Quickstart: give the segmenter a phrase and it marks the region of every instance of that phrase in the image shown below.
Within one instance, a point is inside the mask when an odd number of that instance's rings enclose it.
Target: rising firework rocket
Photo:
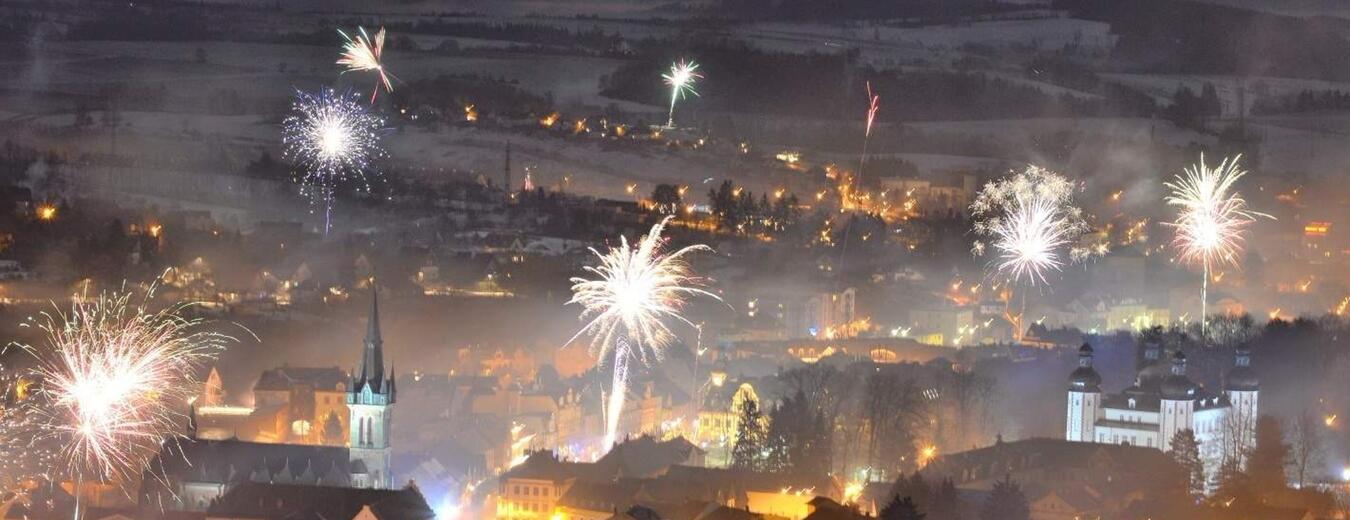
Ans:
[[[195,370],[216,356],[233,338],[204,330],[202,321],[183,317],[184,304],[156,312],[146,310],[151,293],[142,301],[133,303],[129,293],[105,295],[90,301],[76,301],[68,312],[43,313],[33,324],[46,334],[42,344],[21,346],[38,362],[30,375],[37,383],[30,410],[38,419],[40,437],[61,443],[60,457],[77,488],[85,477],[126,482],[134,476],[165,439],[177,436],[182,415],[177,410],[196,394]]]
[[[342,52],[336,63],[345,67],[344,72],[356,72],[373,71],[377,74],[378,82],[373,90],[370,102],[374,103],[381,84],[387,92],[392,92],[391,74],[387,73],[382,61],[384,43],[386,34],[385,29],[381,28],[373,39],[368,36],[364,28],[358,26],[358,33],[353,37],[338,29],[338,33],[345,39]]]
[[[1247,172],[1239,166],[1240,155],[1223,161],[1216,168],[1209,168],[1201,154],[1200,162],[1186,169],[1171,182],[1165,184],[1172,192],[1166,199],[1167,204],[1179,207],[1176,219],[1170,224],[1176,231],[1173,243],[1180,261],[1189,265],[1201,265],[1203,274],[1201,297],[1202,302],[1201,333],[1205,333],[1207,317],[1207,288],[1212,267],[1227,265],[1237,266],[1244,243],[1244,231],[1259,217],[1274,218],[1269,215],[1249,210],[1246,201],[1232,188]]]
[[[699,95],[693,86],[696,81],[704,76],[696,72],[700,65],[693,61],[685,62],[682,58],[680,61],[672,65],[669,73],[661,75],[665,84],[671,87],[671,96],[667,128],[674,128],[673,111],[677,100],[686,97],[689,93],[695,96]]]
[[[665,349],[675,336],[664,320],[671,319],[693,326],[681,313],[690,297],[705,296],[721,301],[719,297],[705,290],[704,280],[695,277],[685,258],[692,253],[712,250],[704,245],[689,246],[670,253],[663,250],[665,241],[660,235],[671,217],[666,217],[634,246],[621,236],[620,245],[603,254],[596,250],[591,250],[600,261],[599,265],[584,268],[596,278],[572,278],[573,298],[566,303],[582,305],[581,319],[587,323],[566,343],[571,343],[582,336],[591,336],[591,353],[614,370],[613,384],[605,404],[607,426],[603,448],[609,449],[615,441],[618,421],[626,394],[630,360],[650,364],[663,359]]]
[[[371,113],[352,93],[342,93],[326,87],[315,94],[298,91],[293,101],[291,113],[283,121],[283,141],[285,154],[299,169],[296,179],[305,191],[322,199],[325,205],[325,236],[331,227],[331,212],[333,193],[338,183],[351,179],[361,181],[364,190],[369,190],[368,177],[378,175],[378,171],[371,166],[371,160],[385,155],[380,143],[384,127],[383,118]]]
[[[869,80],[866,85],[869,104],[865,120],[865,133],[863,145],[860,156],[858,180],[860,186],[866,158],[868,145],[876,115],[879,110],[879,95],[874,93],[871,88]]]

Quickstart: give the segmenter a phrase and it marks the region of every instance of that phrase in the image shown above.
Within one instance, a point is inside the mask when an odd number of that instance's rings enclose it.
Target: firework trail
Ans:
[[[604,449],[609,449],[616,440],[618,427],[628,388],[629,372],[629,365],[632,355],[627,338],[620,337],[617,341],[613,354],[612,380],[609,394],[606,398],[605,416],[606,434],[604,441]]]
[[[582,305],[581,319],[587,323],[566,343],[571,343],[584,335],[591,336],[591,353],[614,368],[614,383],[607,404],[607,429],[604,448],[612,447],[615,438],[618,418],[625,398],[629,362],[634,358],[647,364],[663,359],[664,349],[673,339],[673,333],[664,321],[670,318],[694,327],[681,313],[688,299],[702,295],[721,301],[718,296],[705,290],[704,280],[695,277],[685,258],[692,253],[712,250],[705,245],[689,246],[670,253],[663,250],[665,242],[661,234],[670,217],[666,217],[651,228],[650,232],[633,246],[622,236],[619,245],[602,254],[595,249],[591,250],[600,261],[599,265],[584,268],[596,279],[572,278],[573,297],[566,303]]]
[[[45,313],[25,326],[35,326],[46,334],[39,345],[21,345],[37,362],[30,375],[37,382],[30,411],[38,418],[38,438],[60,442],[59,458],[78,489],[84,478],[123,482],[131,480],[165,440],[178,435],[181,414],[177,411],[197,393],[193,372],[218,354],[233,338],[202,329],[202,320],[183,317],[184,303],[154,313],[146,309],[153,289],[138,303],[133,303],[130,293],[106,294],[89,301],[76,300],[68,312]],[[76,514],[79,507],[77,490]]]
[[[1212,267],[1228,265],[1236,266],[1244,244],[1244,231],[1259,217],[1274,218],[1269,215],[1249,210],[1246,201],[1232,189],[1235,183],[1248,173],[1239,166],[1240,156],[1225,159],[1215,168],[1208,167],[1202,154],[1199,162],[1175,177],[1173,181],[1164,184],[1171,192],[1165,203],[1179,208],[1176,219],[1168,224],[1176,230],[1173,244],[1178,252],[1178,259],[1186,264],[1203,266],[1201,332],[1205,332],[1207,317],[1207,288]]]
[[[384,119],[372,113],[350,93],[340,93],[330,88],[325,88],[316,93],[297,91],[290,114],[283,121],[283,142],[285,155],[301,170],[296,178],[304,190],[318,190],[310,193],[321,198],[325,204],[325,235],[331,227],[331,210],[334,190],[340,181],[355,179],[363,183],[363,189],[369,190],[368,175],[377,175],[378,171],[371,166],[371,160],[385,155],[380,143],[384,127]]]
[[[975,233],[989,241],[976,240],[972,253],[982,257],[991,247],[996,256],[991,262],[995,275],[1009,280],[1004,296],[1005,316],[1016,330],[1014,336],[1019,339],[1022,333],[1020,312],[1011,311],[1012,286],[1024,282],[1030,285],[1048,282],[1047,273],[1057,271],[1069,263],[1083,261],[1101,251],[1079,245],[1079,238],[1090,229],[1080,210],[1071,203],[1075,185],[1055,172],[1036,166],[1028,166],[1024,171],[985,185],[971,205]]]
[[[665,84],[671,87],[671,98],[668,119],[667,128],[674,128],[673,111],[677,100],[686,97],[689,93],[695,96],[699,95],[693,86],[696,81],[705,77],[697,72],[699,65],[694,61],[685,62],[682,58],[679,62],[672,64],[670,72],[662,75]]]
[[[386,92],[392,92],[391,75],[385,70],[382,60],[383,49],[386,33],[384,28],[380,29],[373,39],[368,36],[364,28],[358,26],[358,34],[351,36],[339,29],[339,33],[345,40],[341,54],[336,63],[345,67],[344,73],[355,71],[361,72],[368,71],[375,71],[379,80],[373,90],[370,102],[374,103],[381,85],[385,88]]]
[[[879,107],[879,95],[874,93],[871,88],[870,81],[866,83],[866,88],[869,102],[869,106],[866,114],[865,123],[865,135],[862,150],[860,155],[858,181],[861,186],[862,171],[865,163],[870,136]]]

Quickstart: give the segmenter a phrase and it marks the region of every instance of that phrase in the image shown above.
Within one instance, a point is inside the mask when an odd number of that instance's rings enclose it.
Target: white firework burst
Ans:
[[[974,231],[989,241],[975,241],[972,252],[979,257],[992,248],[998,258],[992,264],[996,272],[1015,282],[1044,283],[1048,272],[1058,270],[1069,263],[1080,262],[1092,256],[1096,250],[1079,244],[1079,239],[1090,229],[1080,209],[1072,204],[1074,184],[1055,172],[1036,166],[1029,166],[1021,172],[985,185],[971,205],[971,212],[975,218]]]

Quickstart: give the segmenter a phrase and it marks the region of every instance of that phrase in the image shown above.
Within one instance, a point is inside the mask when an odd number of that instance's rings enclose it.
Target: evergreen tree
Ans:
[[[928,518],[925,520],[958,520],[959,510],[959,501],[955,485],[951,478],[946,478],[933,490],[926,508]]]
[[[906,496],[902,498],[898,495],[894,495],[892,499],[880,512],[878,516],[879,520],[924,520],[926,515],[920,512],[918,507],[910,496]]]
[[[902,474],[896,481],[891,488],[891,495],[911,498],[917,506],[925,508],[929,505],[929,501],[931,492],[929,486],[917,470],[910,477],[906,477]]]
[[[712,212],[723,229],[734,229],[742,222],[744,214],[736,196],[739,189],[731,180],[726,180],[717,188],[709,191],[709,200]]]
[[[736,434],[736,441],[732,451],[732,459],[731,464],[733,468],[759,471],[762,467],[762,455],[767,435],[764,415],[760,412],[757,401],[745,398],[739,411],[739,421]]]
[[[821,467],[830,467],[830,434],[829,425],[824,415],[813,410],[804,392],[800,390],[770,412],[768,430],[764,448],[767,453],[765,470],[800,475],[814,475]]]
[[[1200,108],[1204,117],[1217,117],[1221,115],[1222,111],[1222,104],[1217,93],[1217,90],[1214,84],[1207,82],[1203,85],[1200,97]]]
[[[347,439],[347,431],[342,425],[341,421],[335,412],[330,412],[326,418],[323,427],[322,434],[326,444],[340,444]]]
[[[1019,485],[1011,480],[1011,476],[1007,475],[1004,480],[995,483],[991,493],[980,512],[980,520],[1030,520],[1029,504]]]
[[[1176,432],[1171,441],[1171,450],[1167,455],[1182,469],[1187,493],[1193,502],[1203,498],[1206,484],[1204,469],[1200,456],[1200,447],[1192,429],[1187,429]]]
[[[1254,447],[1248,457],[1246,472],[1252,492],[1264,496],[1287,489],[1286,465],[1288,465],[1290,448],[1285,442],[1279,421],[1272,416],[1262,415],[1256,422]]]
[[[652,192],[651,199],[655,209],[658,213],[667,215],[676,214],[680,207],[682,198],[678,187],[674,185],[662,183],[657,185]]]

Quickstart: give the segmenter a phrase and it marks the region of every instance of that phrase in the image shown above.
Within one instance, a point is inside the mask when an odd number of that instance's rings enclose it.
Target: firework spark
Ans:
[[[40,438],[38,424],[29,399],[35,389],[34,382],[28,370],[10,367],[0,362],[0,492],[13,492],[21,489],[25,480],[34,479],[48,480],[53,467],[57,466],[56,453],[59,447],[52,442],[43,442]],[[0,357],[4,354],[4,349],[0,349]]]
[[[336,63],[345,66],[344,72],[361,71],[375,71],[379,80],[372,92],[371,103],[375,100],[381,85],[385,88],[386,92],[392,92],[391,75],[385,69],[382,61],[383,50],[386,33],[384,28],[380,29],[372,40],[363,27],[358,27],[358,33],[353,37],[338,29],[339,34],[344,38],[343,50]]]
[[[997,272],[1015,282],[1044,283],[1048,272],[1058,270],[1068,263],[1082,261],[1094,254],[1094,250],[1078,244],[1078,240],[1089,228],[1080,209],[1072,204],[1073,184],[1057,173],[1037,166],[1029,166],[1023,172],[988,184],[980,191],[971,207],[972,214],[976,217],[974,229],[976,234],[987,237],[991,242],[976,241],[973,251],[978,257],[991,247],[999,257],[993,264]]]
[[[869,80],[866,85],[869,104],[865,120],[865,130],[864,139],[859,161],[858,178],[861,179],[867,155],[867,151],[870,138],[876,115],[879,110],[879,95],[874,93],[871,88]]]
[[[1179,207],[1176,219],[1169,224],[1176,232],[1173,242],[1183,263],[1201,266],[1203,271],[1201,329],[1205,328],[1207,305],[1207,289],[1211,269],[1220,266],[1236,266],[1244,244],[1244,231],[1259,217],[1273,217],[1249,209],[1245,200],[1233,188],[1235,183],[1248,173],[1239,166],[1240,156],[1225,159],[1216,167],[1212,168],[1206,164],[1202,155],[1199,162],[1165,185],[1172,192],[1166,199],[1166,204]]]
[[[671,97],[667,128],[674,128],[673,111],[677,100],[685,97],[690,94],[695,96],[699,95],[693,86],[696,81],[704,77],[697,72],[699,65],[692,61],[687,62],[682,59],[678,62],[671,65],[670,72],[662,75],[665,84],[671,87]]]
[[[873,92],[870,86],[870,81],[866,83],[866,88],[869,101],[869,107],[866,116],[866,122],[865,137],[869,138],[872,130],[876,115],[879,110],[879,95],[874,93]]]
[[[671,319],[693,326],[681,313],[689,298],[702,295],[721,301],[718,296],[704,289],[704,280],[695,277],[685,258],[692,253],[712,250],[704,245],[688,246],[673,252],[665,252],[661,233],[671,217],[667,217],[651,228],[650,232],[633,246],[622,236],[620,245],[603,254],[592,248],[600,264],[584,268],[596,279],[572,278],[573,298],[566,303],[583,306],[581,319],[587,323],[566,343],[571,343],[582,336],[591,336],[591,353],[614,368],[615,376],[608,405],[605,449],[613,445],[619,412],[622,408],[629,358],[634,357],[645,363],[662,360],[664,348],[673,340],[673,333],[665,321]]]
[[[368,175],[379,174],[371,165],[371,160],[385,155],[380,145],[384,122],[382,118],[370,112],[351,93],[341,93],[326,87],[317,93],[298,91],[292,105],[292,112],[283,120],[283,141],[285,154],[301,171],[296,180],[305,188],[322,197],[325,203],[325,234],[329,228],[332,194],[337,183],[351,179],[360,180],[364,189],[369,190]]]
[[[183,317],[184,304],[153,313],[146,308],[148,301],[133,303],[129,292],[74,303],[68,312],[43,313],[34,325],[45,332],[45,339],[40,345],[22,347],[38,361],[31,375],[39,382],[32,402],[40,423],[40,436],[62,441],[61,459],[77,482],[86,476],[102,480],[125,481],[136,473],[166,438],[177,435],[182,416],[177,410],[194,395],[193,372],[223,349],[232,338],[202,329],[202,320]]]

